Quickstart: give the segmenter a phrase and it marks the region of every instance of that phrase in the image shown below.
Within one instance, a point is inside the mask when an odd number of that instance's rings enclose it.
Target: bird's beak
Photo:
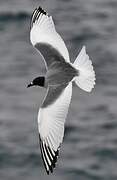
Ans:
[[[31,87],[32,85],[33,87],[33,83],[31,81],[31,83],[27,85],[27,88]]]

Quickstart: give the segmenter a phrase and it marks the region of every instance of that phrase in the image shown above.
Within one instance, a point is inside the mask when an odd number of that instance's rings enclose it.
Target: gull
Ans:
[[[38,125],[40,144],[41,153],[43,161],[47,174],[52,173],[57,161],[61,144],[63,140],[64,133],[65,119],[66,119],[72,95],[72,82],[75,82],[77,86],[78,86],[85,91],[90,92],[94,88],[95,82],[95,74],[92,63],[87,54],[85,46],[84,45],[73,64],[70,61],[69,53],[63,40],[57,32],[52,18],[45,10],[39,7],[34,10],[31,20],[30,40],[32,44],[36,49],[42,56],[45,63],[46,69],[47,70],[45,76],[40,76],[35,78],[27,87],[35,86],[46,87],[47,91],[46,95],[39,110],[38,115]]]

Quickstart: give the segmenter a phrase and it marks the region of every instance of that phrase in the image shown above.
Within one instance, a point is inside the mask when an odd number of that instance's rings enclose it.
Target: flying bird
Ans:
[[[67,115],[72,95],[72,82],[75,82],[77,86],[78,86],[85,91],[90,92],[94,88],[95,82],[95,73],[91,62],[84,45],[73,64],[70,61],[69,53],[63,40],[57,32],[52,18],[45,10],[39,7],[34,10],[31,20],[30,40],[32,44],[43,57],[45,64],[47,70],[45,76],[40,76],[35,78],[27,87],[35,86],[39,86],[47,88],[47,92],[38,113],[38,125],[40,144],[41,153],[43,161],[47,174],[52,173],[57,161],[61,144],[63,140],[65,120]]]

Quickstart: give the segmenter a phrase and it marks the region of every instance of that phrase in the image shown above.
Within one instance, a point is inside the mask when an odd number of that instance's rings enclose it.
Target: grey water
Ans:
[[[115,0],[27,0],[0,0],[0,180],[55,180],[72,180],[117,180],[117,1]],[[30,27],[30,20],[31,14],[34,8],[39,5],[43,6],[53,17],[57,30],[63,38],[69,51],[72,63],[83,45],[86,45],[87,51],[94,65],[97,79],[95,88],[90,94],[85,92],[74,86],[73,89],[73,96],[66,123],[65,135],[63,143],[61,147],[60,156],[58,160],[57,167],[52,175],[47,176],[42,162],[39,146],[37,119],[38,109],[47,90],[40,88],[35,88],[27,89],[26,86],[36,76],[44,74],[46,70],[42,59],[32,46],[29,39]]]

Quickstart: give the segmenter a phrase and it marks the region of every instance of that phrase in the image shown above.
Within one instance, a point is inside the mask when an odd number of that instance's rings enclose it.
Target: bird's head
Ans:
[[[40,77],[35,78],[31,83],[27,85],[27,89],[28,88],[32,86],[39,86],[44,87],[45,81],[45,77],[44,76],[40,76]]]

